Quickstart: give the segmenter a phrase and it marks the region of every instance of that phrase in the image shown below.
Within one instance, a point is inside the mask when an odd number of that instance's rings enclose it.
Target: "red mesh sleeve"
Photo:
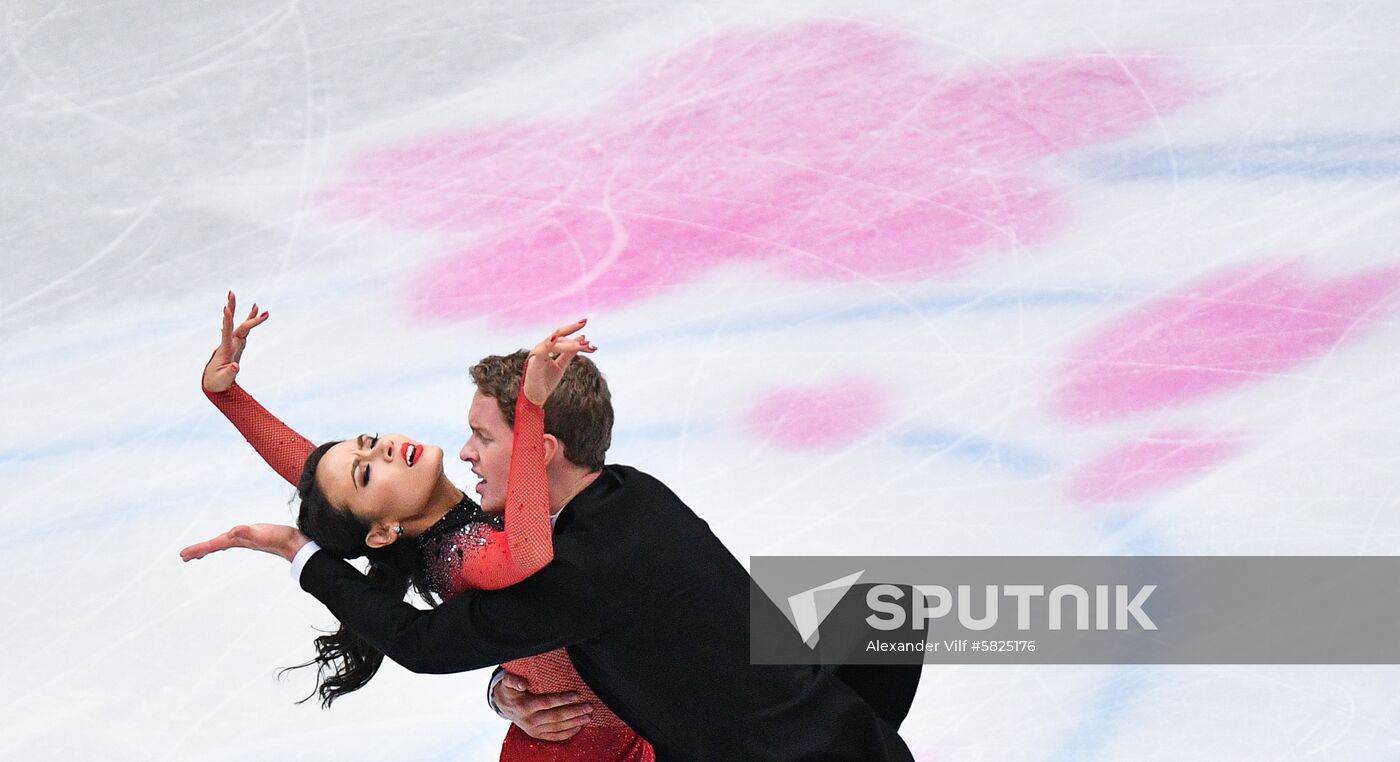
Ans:
[[[293,487],[297,486],[303,466],[314,445],[271,414],[235,382],[229,389],[223,392],[211,392],[204,388],[204,393],[237,428],[265,461]]]
[[[522,373],[522,388],[517,399],[511,461],[507,487],[504,531],[490,533],[481,553],[470,558],[462,571],[470,586],[480,589],[498,589],[512,585],[530,576],[548,564],[553,558],[549,487],[543,455],[544,410],[530,402],[523,392],[524,377]]]
[[[523,391],[518,396],[516,410],[511,465],[507,487],[505,529],[511,559],[522,571],[521,580],[552,561],[552,525],[550,521],[550,494],[543,454],[544,410],[528,400]]]

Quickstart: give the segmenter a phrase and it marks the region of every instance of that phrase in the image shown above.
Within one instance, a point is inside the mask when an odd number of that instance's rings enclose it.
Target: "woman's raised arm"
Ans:
[[[581,321],[560,328],[534,347],[527,357],[516,405],[511,462],[507,487],[504,531],[493,534],[483,553],[467,561],[478,568],[467,571],[468,579],[481,589],[498,589],[512,585],[534,574],[548,564],[553,558],[550,494],[544,451],[544,404],[563,379],[564,371],[577,353],[597,351],[583,336],[573,339],[567,337],[582,328],[586,321]]]
[[[233,315],[236,308],[235,295],[230,291],[223,315],[220,341],[204,370],[202,384],[203,392],[237,428],[268,464],[293,487],[297,486],[303,466],[314,445],[271,414],[235,382],[242,353],[246,345],[249,332],[268,318],[268,312],[258,314],[256,303],[247,318],[236,329],[233,325]]]

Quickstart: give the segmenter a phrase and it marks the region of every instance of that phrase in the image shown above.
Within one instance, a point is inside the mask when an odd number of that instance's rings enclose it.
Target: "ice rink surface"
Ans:
[[[1387,2],[558,2],[15,2],[0,22],[0,247],[1,595],[8,603],[0,638],[0,759],[493,759],[506,726],[483,705],[486,673],[417,677],[389,663],[369,686],[327,711],[294,703],[313,687],[306,670],[276,680],[277,669],[306,660],[329,614],[289,580],[282,560],[244,551],[182,565],[177,550],[241,522],[291,520],[290,492],[200,394],[196,378],[215,343],[225,291],[271,311],[245,354],[240,383],[314,440],[392,429],[444,446],[453,480],[470,487],[468,467],[452,457],[467,436],[468,368],[480,356],[531,344],[554,326],[586,314],[619,414],[611,457],[666,480],[743,560],[762,554],[1393,554],[1400,550],[1400,325],[1400,6]],[[1350,666],[928,666],[904,735],[920,760],[1394,759],[1400,755],[1400,668]]]

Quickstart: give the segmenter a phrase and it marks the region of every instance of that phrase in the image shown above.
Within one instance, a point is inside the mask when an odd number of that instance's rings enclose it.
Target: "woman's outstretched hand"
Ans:
[[[187,547],[180,552],[182,560],[186,562],[204,557],[208,554],[232,548],[246,548],[281,556],[290,562],[296,554],[310,539],[294,527],[282,525],[261,523],[252,525],[240,525],[210,540]]]
[[[578,352],[591,353],[597,350],[582,334],[577,339],[567,338],[572,334],[582,329],[587,322],[587,318],[559,328],[532,349],[527,360],[524,394],[535,405],[543,407],[549,396],[558,386],[566,369]]]
[[[211,392],[222,392],[227,390],[233,383],[239,369],[238,362],[246,345],[249,332],[268,318],[268,312],[264,311],[260,316],[255,303],[247,318],[235,329],[233,325],[233,317],[236,307],[235,294],[230,290],[227,303],[223,311],[221,340],[204,370],[203,381],[204,388]]]

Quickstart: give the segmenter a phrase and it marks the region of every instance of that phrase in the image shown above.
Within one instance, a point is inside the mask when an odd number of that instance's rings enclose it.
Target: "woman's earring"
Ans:
[[[402,525],[396,525],[395,528],[397,535],[402,536],[404,531]]]

